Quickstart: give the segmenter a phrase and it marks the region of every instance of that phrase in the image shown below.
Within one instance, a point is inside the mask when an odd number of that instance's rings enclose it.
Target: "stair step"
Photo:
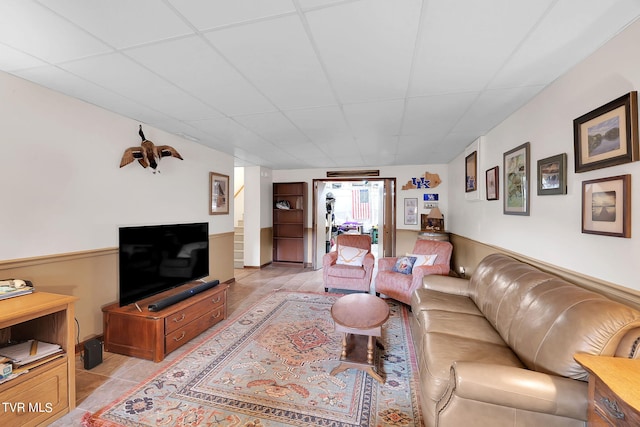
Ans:
[[[242,269],[244,268],[244,264],[243,261],[239,260],[239,261],[234,260],[234,268],[237,269]]]

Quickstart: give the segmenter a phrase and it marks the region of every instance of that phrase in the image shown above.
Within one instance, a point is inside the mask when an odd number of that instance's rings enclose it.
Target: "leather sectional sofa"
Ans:
[[[640,358],[640,312],[502,254],[491,254],[481,262],[469,280],[445,276],[425,276],[423,286],[414,292],[411,302],[411,328],[418,358],[423,410],[427,427],[585,426],[587,417],[587,373],[573,358],[574,353],[583,352],[598,355]]]

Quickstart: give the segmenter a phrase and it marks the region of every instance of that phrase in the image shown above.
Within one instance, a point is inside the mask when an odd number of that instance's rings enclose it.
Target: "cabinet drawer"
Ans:
[[[63,357],[62,359],[44,365],[31,371],[23,376],[30,376],[20,383],[20,377],[6,383],[16,382],[15,386],[0,392],[0,402],[5,402],[4,407],[0,409],[2,413],[2,427],[23,427],[40,425],[50,418],[59,413],[66,413],[68,409],[67,358]]]
[[[164,319],[165,323],[165,336],[179,329],[198,318],[207,313],[225,304],[224,300],[225,296],[225,292],[218,292],[196,303],[195,304],[168,316]]]
[[[598,378],[595,379],[594,406],[594,410],[607,424],[600,424],[623,427],[640,426],[640,415],[632,408],[613,393],[609,387]]]
[[[210,327],[224,319],[225,311],[224,305],[220,305],[207,313],[171,333],[166,335],[165,340],[165,354],[167,354],[178,348]]]

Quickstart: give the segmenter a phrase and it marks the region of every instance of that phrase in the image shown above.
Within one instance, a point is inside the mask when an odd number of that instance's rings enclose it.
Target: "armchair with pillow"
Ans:
[[[364,291],[365,292],[370,292],[370,285],[375,262],[374,256],[371,252],[371,237],[368,235],[352,234],[341,234],[337,236],[336,245],[336,250],[325,254],[323,258],[323,277],[325,292],[330,288]]]
[[[444,241],[417,240],[412,253],[405,256],[379,258],[378,263],[378,271],[375,281],[375,287],[376,295],[382,294],[408,305],[411,303],[411,296],[415,289],[421,286],[423,277],[431,274],[448,275],[450,268],[450,260],[452,252],[452,247],[451,243]]]

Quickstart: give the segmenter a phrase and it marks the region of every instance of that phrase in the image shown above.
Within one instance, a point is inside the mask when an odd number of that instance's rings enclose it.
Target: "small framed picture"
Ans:
[[[638,160],[639,143],[638,138],[638,125],[637,92],[632,91],[574,120],[574,135],[575,169],[576,173],[622,164]]]
[[[566,173],[566,167],[567,157],[566,153],[563,153],[543,159],[537,161],[537,175],[538,179],[537,190],[537,195],[548,195],[567,194]]]
[[[418,225],[418,198],[404,198],[404,225]]]
[[[582,233],[595,234],[627,238],[631,238],[631,174],[584,181],[582,185]]]
[[[210,201],[209,205],[210,209],[210,215],[229,214],[229,176],[213,172],[210,172]]]
[[[486,171],[486,194],[487,200],[499,200],[499,165],[494,167]]]
[[[503,214],[516,215],[529,215],[529,190],[530,186],[529,182],[530,170],[530,143],[527,142],[503,154],[503,167],[504,171],[503,184],[503,197],[504,201],[503,210]]]
[[[465,192],[471,192],[477,190],[477,151],[474,151],[466,157],[465,162]]]

